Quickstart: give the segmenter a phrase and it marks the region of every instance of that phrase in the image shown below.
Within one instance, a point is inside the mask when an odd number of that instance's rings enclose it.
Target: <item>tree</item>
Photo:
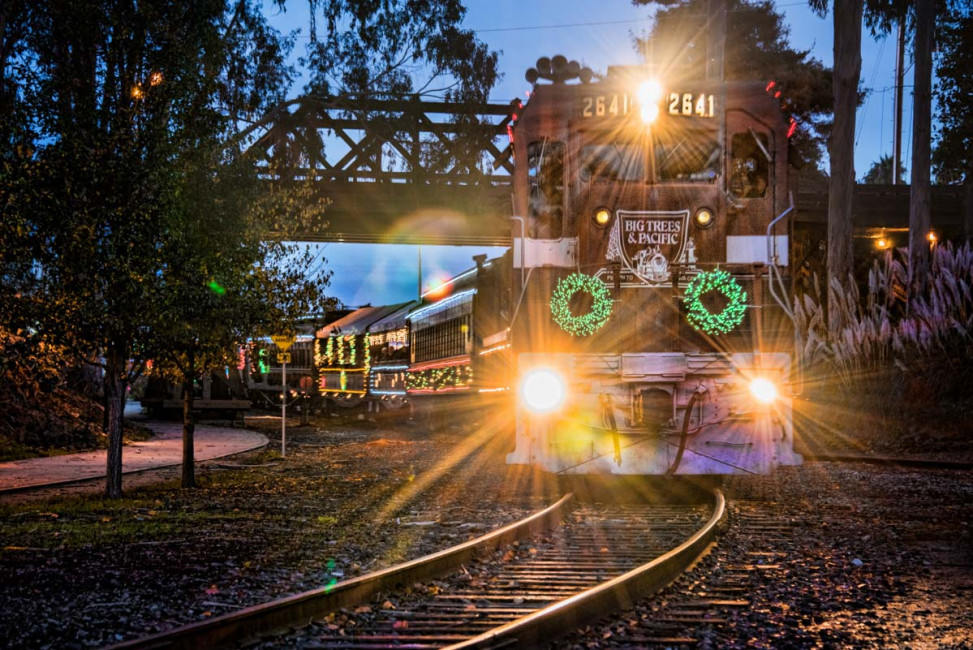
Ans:
[[[893,175],[892,171],[893,165],[893,160],[891,155],[882,155],[879,160],[873,163],[862,179],[862,182],[868,184],[893,184]],[[904,179],[905,169],[900,162],[897,178],[900,182]]]
[[[197,280],[219,270],[266,290],[269,283],[286,284],[289,275],[265,273],[274,246],[245,249],[250,266],[224,266],[223,255],[242,265],[232,244],[221,251],[199,242],[190,224],[203,206],[210,206],[223,220],[242,215],[239,208],[200,200],[191,208],[189,197],[220,199],[220,185],[235,174],[228,166],[246,145],[248,130],[229,136],[247,123],[266,123],[283,106],[292,73],[284,63],[290,41],[268,27],[256,0],[200,0],[190,3],[148,0],[138,3],[4,0],[0,8],[0,97],[5,224],[9,213],[17,229],[0,239],[4,251],[24,249],[13,265],[4,257],[3,275],[31,288],[31,322],[43,334],[71,346],[82,358],[97,355],[104,369],[108,463],[106,493],[113,497],[121,494],[122,415],[126,385],[171,334],[174,295],[199,300]],[[422,66],[432,66],[431,79],[449,78],[443,92],[453,97],[483,97],[496,78],[496,56],[458,26],[464,13],[459,1],[361,3],[350,0],[310,1],[313,16],[321,9],[327,24],[327,38],[311,45],[312,87],[356,92],[426,90],[429,84],[415,86]],[[210,349],[198,335],[207,319],[225,319],[230,300],[202,301],[181,314],[191,321],[182,351]],[[291,195],[283,192],[264,206],[283,219]],[[302,305],[301,300],[285,299],[264,313],[279,316]],[[4,303],[15,303],[23,293],[4,287]],[[253,170],[239,178],[255,180]]]
[[[827,263],[829,288],[834,282],[844,282],[852,273],[852,235],[853,231],[852,210],[854,191],[854,136],[861,62],[861,40],[864,0],[834,0],[832,11],[834,30],[834,74],[833,78],[834,120],[829,145],[830,178],[828,212],[828,256]],[[838,309],[836,293],[829,290],[829,314],[836,314]],[[811,7],[821,12],[827,11],[827,0],[810,0]],[[831,319],[833,334],[838,319]]]
[[[926,239],[931,220],[930,176],[931,150],[931,91],[933,34],[936,18],[936,0],[915,0],[915,45],[914,68],[912,153],[910,202],[909,241],[910,274],[912,282],[919,287],[925,286],[930,264],[929,245]]]
[[[966,187],[966,239],[973,239],[973,104],[968,100],[973,93],[973,77],[969,72],[973,67],[973,10],[957,6],[943,14],[937,33],[938,45],[937,67],[938,87],[936,92],[937,108],[937,117],[940,127],[933,156],[936,178],[939,183],[964,183]]]
[[[968,7],[964,9],[957,8],[945,14],[936,32],[938,49],[936,64],[938,83],[936,94],[937,105],[936,118],[940,124],[934,155],[934,161],[937,180],[942,183],[956,183],[969,182],[973,176],[973,104],[969,101],[973,88],[973,76],[969,73],[973,68],[973,9]]]
[[[16,96],[27,115],[33,153],[19,162],[19,172],[32,168],[32,183],[10,198],[29,226],[40,274],[37,293],[48,307],[36,321],[42,332],[70,344],[83,357],[95,352],[103,364],[108,446],[106,493],[113,497],[121,494],[122,414],[127,383],[138,373],[152,348],[153,326],[159,323],[167,245],[182,188],[181,155],[223,134],[227,123],[243,113],[222,114],[221,109],[259,110],[262,102],[283,98],[263,91],[280,85],[283,55],[279,37],[263,29],[269,38],[251,45],[263,22],[255,4],[244,1],[231,4],[212,0],[184,5],[151,0],[137,4],[52,2],[35,4],[17,16],[24,44],[18,56],[5,61],[18,83]]]
[[[746,0],[726,0],[725,78],[729,81],[756,80],[766,83],[773,81],[781,93],[781,106],[793,116],[801,127],[794,134],[791,143],[801,160],[817,164],[821,157],[821,146],[828,131],[831,108],[830,70],[806,51],[792,49],[788,41],[789,31],[784,24],[782,15],[775,11],[772,3]],[[640,49],[649,61],[677,74],[698,77],[704,76],[709,31],[706,27],[709,0],[635,0],[640,4],[662,4],[648,38],[639,42]]]
[[[195,384],[209,373],[237,363],[235,351],[252,336],[292,329],[298,317],[332,308],[334,303],[324,295],[331,273],[314,274],[313,257],[279,240],[266,239],[270,220],[304,224],[321,210],[322,201],[307,194],[307,187],[269,188],[256,179],[257,171],[251,156],[235,155],[215,166],[206,153],[185,155],[186,165],[177,211],[162,255],[167,261],[160,278],[160,320],[152,327],[152,342],[161,363],[153,370],[183,384],[183,444],[182,487],[195,486],[194,447],[195,420],[194,409]],[[304,220],[295,215],[300,211],[306,214]]]
[[[311,10],[310,39],[306,59],[311,78],[304,92],[318,96],[391,94],[397,96],[412,94],[436,94],[447,101],[484,102],[497,79],[497,55],[476,39],[475,34],[460,27],[466,11],[461,0],[439,0],[435,2],[416,2],[412,0],[389,0],[382,2],[351,0],[309,0]],[[323,19],[323,30],[319,28],[319,19]]]

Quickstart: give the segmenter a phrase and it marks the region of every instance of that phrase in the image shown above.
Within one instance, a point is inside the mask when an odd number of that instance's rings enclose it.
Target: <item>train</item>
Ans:
[[[509,251],[497,258],[476,257],[474,267],[412,301],[360,309],[299,338],[292,348],[287,382],[292,395],[304,394],[309,408],[356,408],[408,413],[487,403],[511,422],[509,462],[560,475],[697,475],[762,474],[803,461],[794,450],[792,406],[797,377],[794,327],[790,315],[793,172],[788,161],[788,140],[794,129],[766,84],[699,79],[666,81],[640,66],[611,67],[600,79],[564,57],[542,58],[526,77],[535,85],[526,103],[516,102],[509,132],[515,157]],[[262,340],[242,350],[238,368],[270,403],[284,394],[273,344]]]
[[[517,384],[515,449],[506,460],[559,474],[688,475],[766,474],[778,466],[802,463],[793,446],[794,327],[788,312],[791,195],[788,138],[794,127],[762,83],[659,79],[645,67],[616,67],[596,82],[576,64],[555,56],[527,74],[537,82],[512,131],[515,159],[514,206],[521,232],[512,241],[516,304],[510,332]]]

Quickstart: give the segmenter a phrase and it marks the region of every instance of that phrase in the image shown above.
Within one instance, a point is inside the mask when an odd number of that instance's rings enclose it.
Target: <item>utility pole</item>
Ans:
[[[417,246],[418,254],[418,270],[417,293],[417,298],[421,303],[422,297],[422,264],[421,245]]]
[[[899,173],[902,157],[903,82],[904,78],[905,23],[905,17],[899,19],[897,35],[897,46],[894,103],[895,108],[892,173],[892,185],[900,184]]]

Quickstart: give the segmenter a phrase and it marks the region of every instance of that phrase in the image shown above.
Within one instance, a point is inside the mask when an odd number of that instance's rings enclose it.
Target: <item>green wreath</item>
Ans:
[[[747,295],[735,278],[724,270],[717,269],[710,272],[700,272],[693,280],[687,288],[684,299],[687,309],[687,319],[694,328],[710,335],[717,335],[729,332],[741,323],[745,315]],[[700,298],[712,291],[720,292],[728,301],[726,306],[721,312],[713,314],[703,304]]]
[[[607,286],[598,278],[580,273],[574,273],[559,280],[551,298],[550,306],[553,319],[564,331],[574,336],[587,336],[593,334],[605,324],[610,316],[613,302]],[[572,313],[569,306],[570,299],[580,290],[591,295],[593,299],[591,309],[588,313],[577,316]]]

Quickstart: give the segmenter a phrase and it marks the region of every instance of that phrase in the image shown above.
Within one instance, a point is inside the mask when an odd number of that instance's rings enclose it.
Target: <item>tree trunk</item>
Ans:
[[[914,289],[924,287],[929,273],[929,244],[927,238],[930,228],[931,85],[933,33],[935,22],[935,0],[916,0],[916,31],[915,35],[913,119],[909,237],[909,251],[911,284]]]
[[[964,238],[967,243],[973,243],[973,161],[971,161],[971,167],[966,171],[964,202]]]
[[[836,298],[830,288],[833,279],[844,284],[852,272],[853,203],[855,182],[854,159],[854,136],[861,64],[861,37],[864,0],[835,0],[833,6],[834,42],[834,71],[833,75],[834,123],[829,149],[831,174],[829,186],[828,225],[828,260],[829,330],[835,335],[840,328]]]
[[[194,354],[190,351],[187,362],[188,366],[184,377],[183,392],[183,434],[182,439],[183,443],[182,466],[182,488],[196,487],[194,461],[194,432],[195,426],[193,410],[194,406],[194,383],[195,375]]]
[[[113,350],[108,350],[106,357],[106,368],[104,380],[105,404],[106,410],[105,417],[108,446],[106,476],[106,497],[111,498],[117,498],[122,496],[122,453],[123,431],[123,415],[122,396],[126,388],[124,361],[124,356]]]

